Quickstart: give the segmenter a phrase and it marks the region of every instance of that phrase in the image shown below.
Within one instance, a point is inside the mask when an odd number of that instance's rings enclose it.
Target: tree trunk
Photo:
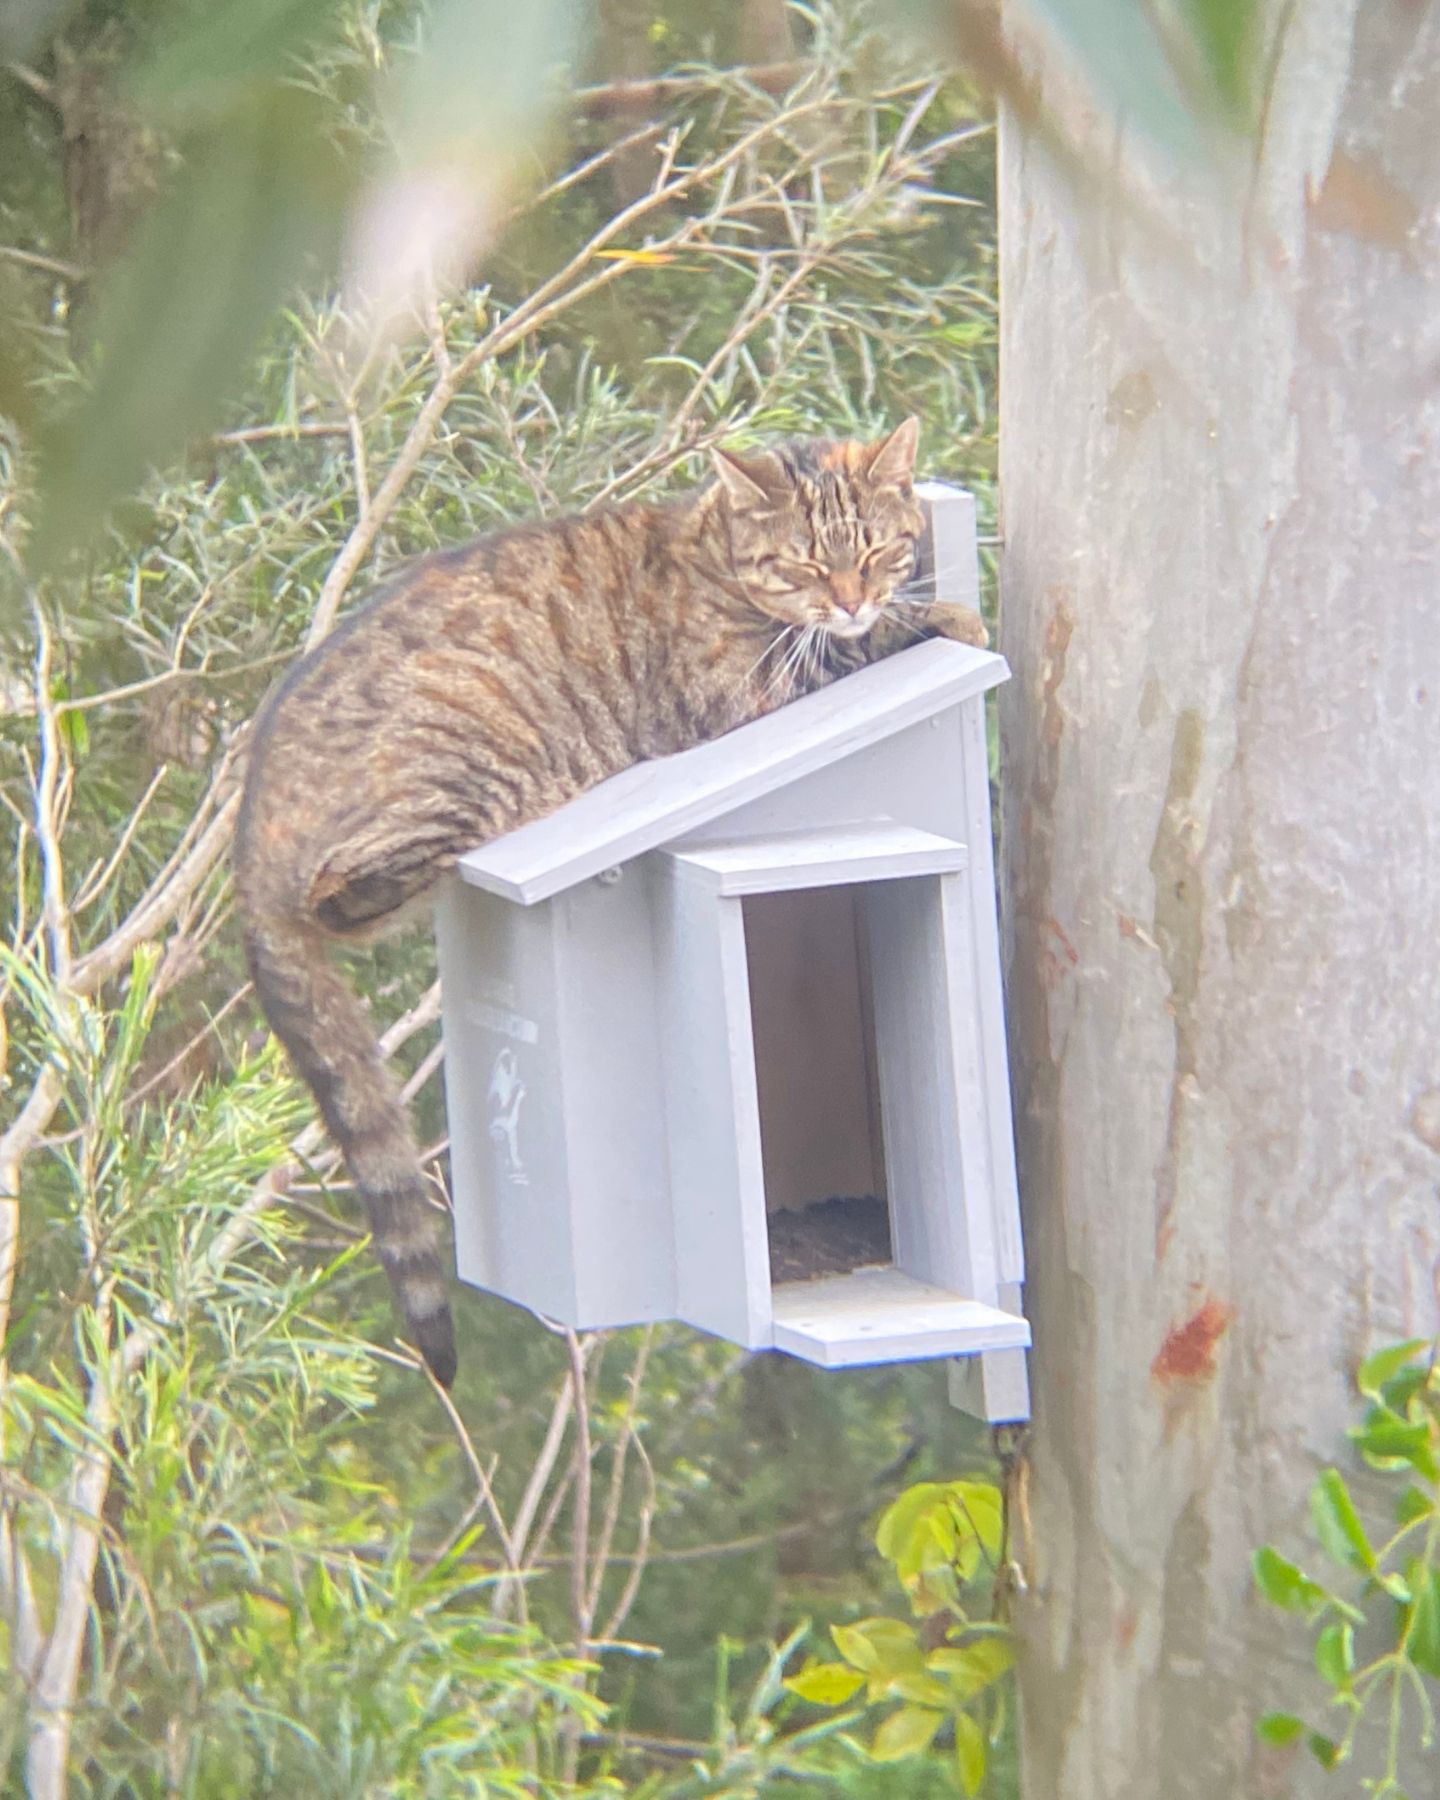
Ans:
[[[1016,677],[1001,696],[1010,1012],[1034,1337],[1027,1597],[1021,1602],[1024,1792],[1033,1800],[1222,1800],[1337,1793],[1348,1782],[1254,1739],[1253,1720],[1271,1705],[1319,1710],[1305,1632],[1251,1596],[1249,1558],[1267,1540],[1314,1562],[1304,1503],[1318,1465],[1343,1456],[1356,1359],[1381,1340],[1434,1331],[1440,1161],[1440,630],[1436,538],[1440,509],[1440,8],[1390,0],[1303,0],[1286,15],[1258,161],[1229,209],[1144,176],[1137,144],[1096,131],[1115,182],[1086,190],[1013,121],[1002,139],[1004,625],[1001,640]]]

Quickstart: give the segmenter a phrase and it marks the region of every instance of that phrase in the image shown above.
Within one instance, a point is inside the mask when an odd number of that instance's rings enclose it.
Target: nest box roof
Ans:
[[[600,872],[671,841],[731,811],[976,696],[1007,679],[1009,671],[1002,656],[942,640],[927,641],[859,671],[724,736],[676,755],[638,764],[596,786],[547,817],[528,824],[467,854],[457,865],[464,881],[524,905],[546,899]]]

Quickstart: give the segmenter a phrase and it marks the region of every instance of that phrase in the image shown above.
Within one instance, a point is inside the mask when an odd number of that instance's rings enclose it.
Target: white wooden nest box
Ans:
[[[458,1271],[462,1279],[578,1329],[675,1318],[752,1348],[777,1348],[826,1367],[950,1357],[955,1403],[994,1421],[1026,1416],[1022,1266],[994,891],[984,694],[1009,674],[999,655],[929,640],[690,752],[632,767],[552,814],[466,855],[440,895],[438,922]],[[973,500],[958,490],[926,484],[937,595],[974,605],[978,586]]]

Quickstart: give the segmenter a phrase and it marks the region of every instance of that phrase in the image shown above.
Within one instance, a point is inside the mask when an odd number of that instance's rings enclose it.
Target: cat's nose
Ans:
[[[840,570],[832,573],[830,580],[831,591],[835,604],[852,615],[858,611],[864,599],[863,586],[859,572],[855,570]]]

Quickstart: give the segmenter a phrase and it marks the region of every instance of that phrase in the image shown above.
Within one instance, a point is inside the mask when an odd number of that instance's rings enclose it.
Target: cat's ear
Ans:
[[[753,457],[742,457],[716,448],[711,451],[713,467],[732,509],[738,512],[772,512],[782,501],[791,483],[779,458],[769,453]]]
[[[870,451],[867,468],[868,477],[876,487],[907,487],[913,480],[918,442],[919,420],[912,416],[904,421]]]

